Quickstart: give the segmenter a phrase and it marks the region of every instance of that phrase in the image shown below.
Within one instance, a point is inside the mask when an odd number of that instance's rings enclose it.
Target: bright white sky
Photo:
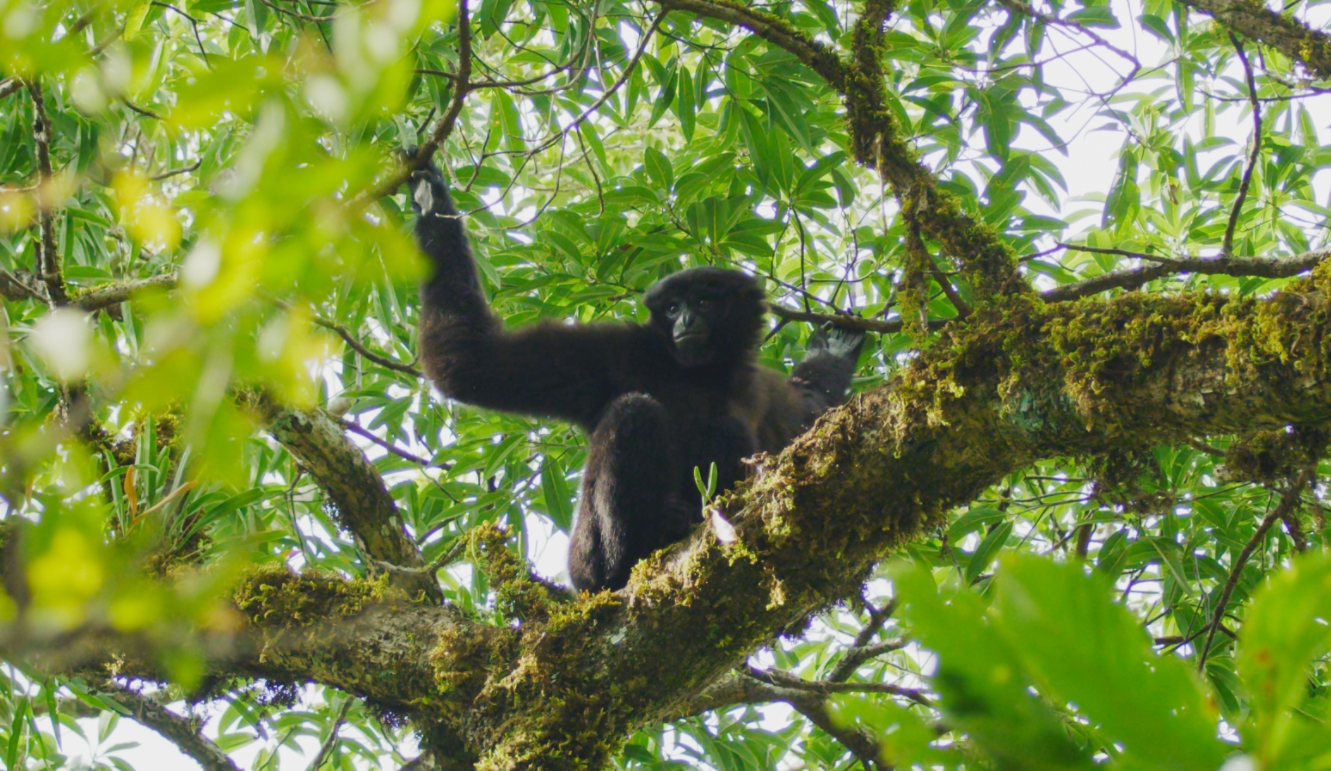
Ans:
[[[1089,194],[1104,194],[1109,188],[1118,164],[1114,154],[1124,139],[1121,134],[1094,130],[1108,121],[1094,116],[1094,105],[1050,119],[1054,129],[1071,142],[1066,156],[1052,151],[1045,155],[1060,168],[1070,189],[1061,211],[1040,212],[1059,216],[1098,204],[1078,203],[1078,199]],[[1051,87],[1106,92],[1127,66],[1120,58],[1106,53],[1080,52],[1045,67],[1046,78]],[[134,746],[114,752],[140,770],[196,768],[196,764],[155,733],[124,719],[105,746],[127,743]],[[529,557],[541,575],[566,582],[567,537],[534,518]],[[1137,33],[1133,24],[1122,30],[1099,30],[1100,34],[1118,47],[1133,53],[1147,68],[1163,60],[1168,51],[1155,37]],[[1240,145],[1248,140],[1251,123],[1241,109],[1231,108],[1217,115],[1217,132],[1233,137]],[[1331,96],[1305,99],[1320,132],[1331,132]],[[290,751],[282,756],[281,769],[304,769],[317,747],[316,739],[304,739],[305,756]],[[63,752],[90,760],[95,750],[66,731]],[[1119,19],[1131,19],[1141,12],[1138,0],[1114,0],[1113,4]],[[1018,145],[1033,151],[1047,148],[1047,141],[1029,129],[1023,129]],[[1047,39],[1059,50],[1071,50],[1079,46],[1060,30],[1050,29]],[[1318,200],[1331,205],[1331,173],[1324,172],[1317,180]],[[249,768],[261,745],[234,754],[242,768]],[[768,715],[773,728],[781,727],[788,718],[789,709],[773,709]],[[97,737],[96,720],[80,721],[90,737]],[[1042,207],[1034,195],[1027,200],[1030,207]],[[216,735],[215,718],[207,733]],[[383,451],[369,444],[372,455]],[[383,768],[397,768],[390,760]],[[402,748],[411,757],[412,748]]]

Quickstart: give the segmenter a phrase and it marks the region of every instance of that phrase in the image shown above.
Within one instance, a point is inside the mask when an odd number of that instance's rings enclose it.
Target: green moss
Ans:
[[[498,612],[505,616],[529,621],[546,618],[557,600],[557,593],[543,582],[533,578],[525,561],[507,546],[510,539],[507,531],[492,523],[487,523],[471,530],[468,534],[470,551],[475,563],[489,581],[496,594]]]
[[[255,569],[240,582],[233,593],[234,604],[256,626],[278,625],[288,627],[306,626],[326,619],[331,616],[353,616],[359,614],[367,604],[389,598],[407,601],[406,595],[390,587],[385,576],[372,580],[348,580],[329,572],[313,570],[301,575],[294,574],[283,565],[267,565]]]
[[[1227,481],[1241,481],[1273,486],[1294,478],[1307,469],[1314,466],[1324,453],[1329,437],[1323,429],[1311,426],[1254,432],[1244,436],[1227,450],[1220,475]]]

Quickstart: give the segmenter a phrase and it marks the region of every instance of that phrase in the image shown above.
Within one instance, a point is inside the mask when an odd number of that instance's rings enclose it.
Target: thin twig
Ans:
[[[452,76],[454,80],[454,91],[448,107],[428,139],[417,148],[415,156],[410,158],[387,179],[375,189],[357,196],[352,203],[352,208],[359,208],[397,191],[407,180],[412,172],[428,163],[436,151],[450,136],[462,110],[466,97],[474,88],[471,82],[472,58],[472,44],[468,0],[459,0],[456,20],[458,35],[459,64],[457,73]]]
[[[890,651],[899,649],[905,645],[904,641],[897,640],[876,644],[870,643],[895,611],[897,601],[894,597],[881,610],[865,603],[869,613],[869,620],[858,634],[853,644],[826,679],[832,682],[843,682],[849,679],[862,663]]]
[[[184,18],[191,24],[200,52],[205,64],[210,67],[209,59],[198,28],[198,19],[182,10],[172,5],[154,0],[152,4],[172,11]]]
[[[1135,56],[1113,45],[1092,30],[1079,23],[1051,15],[1034,8],[1021,0],[999,0],[1000,4],[1009,9],[1036,19],[1048,25],[1072,29],[1088,37],[1098,45],[1107,49],[1127,61],[1135,70],[1140,68],[1140,64]]]
[[[417,154],[410,165],[413,169],[423,166],[450,135],[461,112],[466,96],[472,89],[470,81],[472,66],[472,45],[468,3],[467,0],[458,0],[457,21],[459,56],[458,70],[456,74],[454,94],[447,110],[440,120],[430,138],[418,148]],[[407,174],[402,174],[404,182]]]
[[[170,170],[150,177],[154,181],[161,181],[179,175],[193,172],[199,169],[203,160],[201,159],[188,166]]]
[[[838,314],[824,314],[797,310],[773,304],[768,309],[770,313],[785,322],[796,321],[818,324],[829,324],[835,327],[844,329],[888,334],[902,332],[903,322],[899,319],[884,320],[868,319],[857,316]],[[939,330],[953,319],[930,319],[927,326],[931,330]]]
[[[1264,516],[1256,531],[1233,561],[1229,575],[1217,601],[1198,660],[1198,672],[1204,672],[1206,661],[1211,649],[1215,633],[1221,627],[1226,609],[1245,565],[1259,546],[1274,523],[1289,515],[1299,503],[1303,489],[1313,476],[1313,472],[1305,472],[1296,480],[1292,480],[1276,506]]]
[[[0,295],[6,299],[15,301],[29,299],[46,302],[47,298],[42,292],[6,270],[0,267]]]
[[[1098,247],[1063,244],[1065,248],[1086,252],[1116,254],[1149,261],[1157,264],[1108,273],[1078,282],[1057,287],[1042,293],[1040,297],[1050,302],[1059,302],[1077,299],[1115,288],[1135,289],[1151,281],[1177,273],[1193,273],[1205,275],[1251,276],[1266,278],[1289,278],[1310,270],[1331,256],[1331,246],[1286,258],[1266,258],[1227,256],[1170,258]]]
[[[562,128],[557,134],[530,151],[531,154],[536,154],[550,147],[562,138],[574,130],[618,91],[631,75],[635,69],[646,49],[650,40],[658,29],[669,11],[664,9],[653,21],[643,35],[638,48],[615,83],[568,125]]]
[[[448,549],[427,565],[420,567],[406,567],[382,561],[376,560],[376,564],[388,572],[407,575],[430,576],[440,569],[452,563],[462,556],[466,550],[469,542],[467,538],[457,538]]]
[[[1235,34],[1231,32],[1229,37],[1244,68],[1252,110],[1253,124],[1252,146],[1249,158],[1242,175],[1238,191],[1234,201],[1222,243],[1221,254],[1228,257],[1233,254],[1233,239],[1242,208],[1248,193],[1255,167],[1259,158],[1262,139],[1261,105],[1257,98],[1257,90],[1254,73],[1241,42]]]
[[[430,467],[430,461],[407,451],[399,448],[390,442],[379,437],[372,432],[355,422],[344,417],[339,417],[338,420],[349,430],[358,435],[371,441],[391,453],[422,467]]]
[[[339,730],[346,720],[348,714],[355,702],[355,698],[347,695],[330,726],[328,733],[315,756],[307,767],[307,771],[317,771],[332,752],[337,743]]]
[[[162,116],[148,109],[137,106],[127,98],[121,97],[121,102],[132,111],[145,117],[156,120],[161,120]]]
[[[335,15],[330,15],[325,17],[306,14],[288,9],[280,6],[270,0],[261,0],[263,4],[283,15],[309,22],[318,23],[326,23],[334,20]]]
[[[932,706],[932,702],[921,690],[889,683],[865,683],[821,681],[806,680],[779,670],[757,670],[747,666],[743,670],[748,676],[775,686],[803,691],[824,696],[840,693],[878,693],[902,696],[923,706]]]
[[[404,364],[372,351],[359,341],[345,328],[329,320],[316,316],[313,320],[315,324],[336,333],[354,350],[363,357],[386,368],[408,374],[416,378],[423,377],[420,370],[408,364]]]
[[[782,699],[817,727],[836,740],[854,755],[867,771],[875,771],[883,767],[878,760],[879,746],[872,736],[853,725],[848,726],[842,725],[835,721],[828,709],[826,698],[797,697]]]

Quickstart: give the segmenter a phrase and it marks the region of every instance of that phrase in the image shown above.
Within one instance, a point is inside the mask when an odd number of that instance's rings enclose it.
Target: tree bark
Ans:
[[[1265,301],[1203,296],[1126,295],[1113,300],[1050,304],[1025,296],[976,310],[965,326],[950,330],[889,386],[858,397],[830,414],[722,503],[739,537],[724,545],[705,526],[684,543],[639,565],[626,590],[562,601],[526,577],[525,568],[493,537],[477,549],[511,623],[491,626],[463,620],[451,609],[416,605],[382,579],[369,582],[268,570],[254,575],[235,594],[251,642],[213,660],[214,672],[264,677],[277,682],[319,682],[346,690],[413,721],[434,754],[486,770],[601,768],[631,730],[685,710],[696,696],[776,635],[800,630],[816,612],[857,592],[874,564],[1006,475],[1042,458],[1137,448],[1209,434],[1331,419],[1331,345],[1325,320],[1331,316],[1331,271],[1322,265],[1312,277]],[[110,657],[121,641],[108,631],[91,650]]]

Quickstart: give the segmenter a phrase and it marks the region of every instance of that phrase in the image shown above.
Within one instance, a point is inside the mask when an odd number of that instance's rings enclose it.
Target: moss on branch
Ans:
[[[1331,419],[1331,267],[1319,266],[1309,278],[1266,300],[1187,293],[1175,296],[1129,294],[1115,299],[1048,304],[1026,294],[976,308],[967,324],[950,328],[890,386],[861,396],[827,415],[724,503],[743,550],[719,542],[705,526],[685,542],[638,565],[627,588],[562,602],[530,579],[498,530],[478,530],[473,553],[512,615],[497,625],[467,620],[451,609],[418,605],[386,579],[351,581],[329,575],[294,576],[282,568],[252,572],[234,593],[255,642],[209,670],[265,678],[274,683],[321,682],[361,696],[380,709],[411,720],[436,754],[489,770],[602,768],[630,730],[681,712],[700,693],[778,633],[800,630],[817,611],[858,592],[874,564],[1003,477],[1041,458],[1123,452],[1204,434],[1321,423]]]

